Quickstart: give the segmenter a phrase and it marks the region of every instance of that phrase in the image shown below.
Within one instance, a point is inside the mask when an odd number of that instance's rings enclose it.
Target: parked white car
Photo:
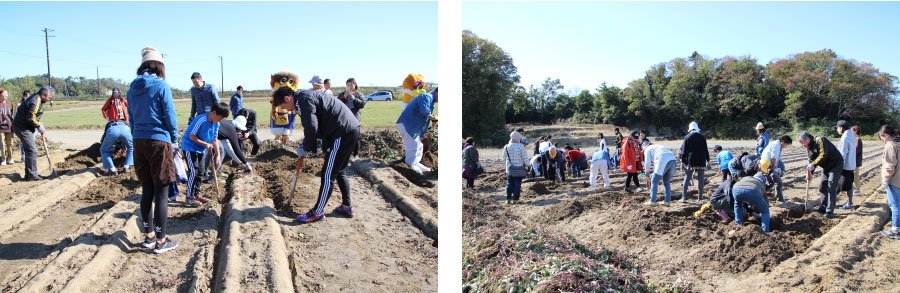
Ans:
[[[378,91],[373,93],[366,96],[365,97],[365,101],[392,101],[393,99],[393,93],[389,91]]]

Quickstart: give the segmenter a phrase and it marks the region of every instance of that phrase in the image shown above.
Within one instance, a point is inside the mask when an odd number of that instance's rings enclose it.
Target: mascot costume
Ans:
[[[272,133],[275,137],[275,140],[284,143],[288,142],[288,138],[292,131],[296,114],[280,107],[281,106],[272,105],[270,112],[270,125]],[[297,75],[286,71],[282,71],[271,75],[270,84],[273,92],[282,87],[287,87],[295,91],[297,90],[299,77]]]
[[[412,99],[426,92],[425,88],[426,82],[423,75],[414,73],[410,73],[404,80],[401,87],[401,98],[403,103],[400,110],[403,110],[409,104]]]

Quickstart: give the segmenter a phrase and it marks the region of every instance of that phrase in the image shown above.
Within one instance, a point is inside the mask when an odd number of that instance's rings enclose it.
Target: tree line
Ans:
[[[842,57],[830,49],[799,53],[762,65],[752,56],[710,58],[695,52],[689,56],[655,64],[623,88],[602,83],[593,91],[584,90],[574,94],[564,92],[565,87],[559,79],[548,78],[540,85],[521,86],[512,58],[494,43],[467,31],[463,31],[463,136],[481,137],[482,143],[502,143],[495,137],[506,131],[504,123],[528,122],[545,124],[558,122],[601,123],[659,129],[665,126],[678,125],[671,130],[675,136],[681,133],[689,122],[697,121],[707,135],[722,138],[743,138],[755,136],[752,128],[757,122],[788,132],[804,129],[823,134],[834,132],[835,121],[845,119],[872,131],[882,124],[896,124],[900,117],[896,100],[898,92],[897,77],[881,71],[872,64]]]

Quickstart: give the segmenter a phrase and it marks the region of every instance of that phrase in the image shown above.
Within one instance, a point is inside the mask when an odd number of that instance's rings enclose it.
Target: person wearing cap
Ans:
[[[855,133],[850,130],[850,124],[845,120],[838,120],[836,127],[838,132],[841,136],[838,149],[843,159],[843,169],[841,173],[841,180],[840,184],[841,191],[847,191],[848,201],[839,208],[847,210],[854,208],[853,201],[853,192],[854,170],[856,169],[857,161],[857,138]]]
[[[238,135],[239,130],[242,132],[247,130],[246,125],[247,121],[244,116],[238,116],[232,120],[224,120],[219,124],[217,137],[219,141],[220,148],[220,154],[224,153],[229,157],[219,156],[220,161],[219,162],[220,165],[225,162],[229,158],[235,162],[239,163],[243,166],[245,174],[252,172],[252,168],[241,150],[241,144]]]
[[[175,181],[174,153],[178,148],[178,133],[175,107],[171,89],[164,79],[166,78],[165,64],[159,52],[155,48],[147,47],[142,50],[142,62],[137,71],[137,77],[130,83],[126,98],[130,106],[127,110],[133,138],[135,171],[142,188],[140,207],[140,212],[145,239],[142,245],[146,248],[155,248],[154,253],[162,253],[178,247],[178,242],[167,237],[166,232],[168,199],[171,186]]]
[[[565,162],[564,155],[559,152],[557,148],[554,145],[542,154],[542,158],[544,158],[546,167],[543,171],[545,179],[552,181],[558,180],[559,178],[560,182],[565,182]]]
[[[0,144],[2,148],[0,151],[0,165],[13,164],[12,153],[12,145],[13,129],[12,131],[13,116],[12,105],[8,98],[9,96],[9,91],[3,88],[0,88],[0,138]]]
[[[729,168],[729,164],[734,158],[732,152],[725,150],[719,145],[715,145],[713,149],[719,168],[716,176],[722,176],[723,181],[727,180],[729,175],[732,175]]]
[[[761,160],[765,160],[770,162],[767,172],[769,174],[776,187],[776,191],[777,201],[782,204],[786,201],[784,197],[783,188],[783,179],[785,167],[782,158],[782,149],[792,144],[792,140],[790,136],[784,135],[776,142],[768,144],[763,150],[760,156],[759,156]]]
[[[244,108],[243,101],[244,100],[243,95],[243,90],[244,90],[242,86],[238,86],[235,92],[232,96],[229,102],[229,107],[231,112],[235,115],[242,109]]]
[[[353,151],[359,139],[359,122],[346,106],[338,99],[321,91],[309,90],[295,90],[289,86],[280,86],[273,95],[274,105],[279,105],[286,109],[299,112],[304,134],[303,140],[297,150],[298,157],[296,164],[299,169],[306,156],[315,156],[319,150],[318,140],[321,139],[323,143],[322,148],[325,158],[322,168],[320,185],[315,206],[305,213],[298,216],[295,220],[301,223],[309,223],[321,220],[325,217],[324,208],[331,195],[333,187],[332,181],[336,179],[338,187],[342,194],[342,203],[333,211],[350,217],[354,214],[351,205],[350,183],[344,171],[348,164]]]
[[[192,102],[191,103],[191,113],[189,119],[189,121],[198,115],[208,113],[214,104],[218,104],[220,100],[215,86],[204,81],[200,73],[195,71],[191,76],[191,80],[193,85],[190,90]]]
[[[133,139],[128,122],[127,110],[128,106],[127,101],[121,95],[118,88],[112,90],[112,95],[105,103],[101,110],[102,115],[108,122],[104,133],[101,139],[101,145],[100,150],[103,166],[100,172],[107,175],[114,175],[118,174],[112,158],[116,144],[123,144],[126,150],[126,158],[123,168],[126,173],[133,165]]]
[[[251,143],[252,147],[250,154],[252,156],[257,156],[261,143],[259,138],[257,132],[258,131],[256,122],[257,116],[256,111],[249,108],[242,108],[236,115],[245,117],[246,121],[246,130],[240,131],[239,136],[241,140],[245,139],[249,139]],[[241,149],[244,153],[243,144],[241,144]]]
[[[843,167],[844,160],[839,151],[828,139],[823,136],[813,137],[809,132],[801,131],[798,135],[798,141],[802,147],[806,149],[809,161],[807,168],[808,172],[806,177],[808,180],[817,167],[821,167],[823,172],[820,178],[820,205],[817,212],[825,214],[826,218],[834,218],[833,212],[836,204],[835,201]]]
[[[747,176],[741,178],[732,186],[732,194],[734,198],[733,208],[736,226],[745,224],[748,208],[754,210],[753,215],[761,220],[761,228],[764,233],[771,233],[770,219],[770,212],[768,204],[764,196],[766,189],[766,179],[765,174],[768,166],[762,166],[759,160],[745,160],[744,167]]]
[[[639,139],[639,132],[635,130],[636,131],[632,131],[631,135],[625,138],[622,143],[622,151],[620,159],[620,170],[627,173],[625,184],[625,189],[628,190],[632,181],[635,183],[635,192],[642,192],[643,190],[640,186],[638,174],[644,170],[643,165],[643,153]]]
[[[764,126],[762,122],[758,122],[755,128],[758,136],[757,140],[756,151],[756,155],[760,155],[765,147],[768,145],[770,137],[769,133]]]
[[[651,181],[650,192],[650,201],[644,204],[655,205],[657,201],[657,193],[660,180],[662,180],[664,188],[664,203],[667,204],[671,202],[671,180],[675,173],[675,157],[673,153],[670,149],[660,145],[654,145],[648,142],[643,155],[645,159],[643,164],[650,172]]]
[[[324,93],[328,93],[325,90],[324,82],[318,75],[314,75],[310,80],[309,83],[312,85],[311,90]]]
[[[408,105],[404,107],[396,122],[399,131],[405,147],[405,162],[411,169],[420,174],[431,171],[431,169],[421,164],[420,162],[423,155],[423,145],[420,138],[425,134],[431,121],[438,121],[432,114],[437,98],[429,93],[423,92],[409,101]]]
[[[326,79],[328,78],[324,79],[323,84],[324,92],[329,95],[332,95],[333,97],[333,92],[331,89],[332,85],[330,79]]]
[[[36,181],[45,179],[38,174],[37,167],[37,145],[35,139],[35,132],[39,133],[46,139],[45,129],[40,120],[43,114],[43,105],[51,100],[56,91],[50,86],[42,86],[38,91],[20,102],[13,119],[13,131],[20,140],[22,145],[23,155],[23,160],[25,164],[25,174],[24,179],[32,181]]]
[[[681,146],[680,153],[680,159],[682,164],[682,168],[685,173],[682,190],[683,191],[681,200],[685,201],[688,195],[688,189],[695,171],[697,175],[697,180],[698,200],[702,200],[705,181],[705,171],[708,165],[710,158],[706,139],[704,135],[700,133],[699,125],[695,122],[690,122],[688,129],[688,133],[685,137]]]

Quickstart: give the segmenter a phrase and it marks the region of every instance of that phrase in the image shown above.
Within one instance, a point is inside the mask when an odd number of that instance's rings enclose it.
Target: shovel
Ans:
[[[41,137],[43,145],[48,162],[49,165],[51,169],[51,173],[50,175],[51,177],[55,177],[58,175],[57,174],[49,156],[49,152],[46,140],[43,134],[42,133]]]
[[[215,166],[215,163],[211,163],[210,166],[210,168],[212,172],[214,185],[216,189],[217,195],[220,195],[221,193]]]
[[[291,186],[291,191],[289,201],[289,207],[293,207],[293,201],[296,188],[300,170],[302,169],[303,161],[304,157],[301,157],[297,159],[299,161],[295,166],[295,172]]]
[[[804,216],[807,212],[807,207],[809,192],[811,176],[811,172],[808,170],[807,169],[806,183],[805,198],[803,203],[804,205]]]

